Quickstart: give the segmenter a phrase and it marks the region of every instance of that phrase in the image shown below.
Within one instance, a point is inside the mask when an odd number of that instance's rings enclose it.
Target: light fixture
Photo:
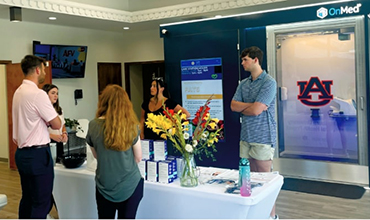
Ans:
[[[57,18],[55,17],[50,17],[47,19],[52,20],[57,20]]]
[[[163,35],[167,34],[168,32],[168,30],[166,29],[162,29],[161,32]]]
[[[123,27],[124,30],[129,30],[131,28],[127,27]]]
[[[10,9],[10,21],[14,22],[18,22],[22,21],[22,11],[20,7],[12,7],[8,8]]]

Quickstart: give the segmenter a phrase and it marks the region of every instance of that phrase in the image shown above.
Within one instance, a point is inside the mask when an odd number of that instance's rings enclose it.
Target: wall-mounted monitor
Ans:
[[[86,61],[87,51],[87,46],[79,46],[59,45],[37,44],[34,43],[33,47],[33,51],[34,55],[44,58],[51,61],[52,69],[52,78],[84,78],[85,72]]]

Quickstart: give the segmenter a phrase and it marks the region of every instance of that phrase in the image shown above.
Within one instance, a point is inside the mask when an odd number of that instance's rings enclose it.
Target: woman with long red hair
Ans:
[[[100,219],[113,219],[117,210],[119,219],[135,219],[137,208],[143,196],[143,188],[144,182],[139,170],[137,163],[141,161],[142,155],[140,137],[139,122],[127,94],[123,88],[117,85],[108,85],[103,91],[99,98],[98,107],[96,114],[96,118],[90,122],[86,141],[91,147],[92,152],[97,161],[96,178],[95,176],[96,188],[96,196],[98,215]]]

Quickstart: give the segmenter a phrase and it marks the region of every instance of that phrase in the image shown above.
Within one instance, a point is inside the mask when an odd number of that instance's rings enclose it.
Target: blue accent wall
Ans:
[[[231,112],[230,107],[231,100],[240,79],[246,78],[249,74],[242,70],[240,63],[239,53],[236,49],[236,44],[240,43],[240,50],[250,46],[257,46],[266,52],[266,34],[265,27],[269,25],[284,24],[308,21],[323,20],[317,17],[317,10],[322,7],[329,8],[339,8],[344,5],[353,7],[360,3],[362,4],[360,13],[356,14],[328,15],[325,19],[363,15],[367,17],[370,12],[370,0],[358,0],[345,3],[331,4],[270,12],[233,17],[180,24],[161,26],[159,32],[160,36],[164,38],[164,47],[166,74],[166,80],[169,86],[169,90],[172,96],[176,101],[181,102],[181,75],[180,60],[218,57],[222,57],[224,79],[223,84],[224,104],[225,126],[225,142],[217,144],[218,153],[215,155],[218,161],[214,162],[207,160],[201,161],[197,161],[199,165],[224,167],[231,168],[237,168],[239,156],[239,139],[240,131],[239,114]],[[370,95],[369,82],[369,68],[367,64],[366,70],[367,80],[367,91]],[[366,41],[366,60],[369,64],[369,40]],[[369,39],[368,28],[369,30],[369,19],[365,25],[366,34],[364,39]],[[262,67],[266,69],[267,64],[265,55]],[[370,116],[368,112],[368,123],[370,126]],[[167,30],[167,34],[162,34],[163,29]],[[367,108],[370,109],[370,102],[367,102]],[[370,148],[369,151],[368,149],[370,159]]]
[[[240,130],[239,115],[231,111],[230,107],[230,103],[238,83],[239,76],[239,72],[238,68],[239,62],[237,47],[238,41],[238,30],[228,30],[222,31],[179,36],[165,38],[164,46],[165,48],[165,59],[166,81],[172,98],[181,103],[181,60],[206,58],[221,57],[222,61],[223,86],[225,133],[226,141],[217,143],[217,150],[219,151],[214,154],[217,160],[215,163],[203,156],[201,160],[197,159],[197,164],[205,166],[215,166],[231,168],[237,168],[239,157],[239,132]],[[173,154],[173,149],[169,149],[169,153]]]
[[[240,54],[244,48],[249,48],[247,47],[255,46],[259,47],[263,52],[264,50],[264,57],[263,55],[262,65],[261,65],[264,70],[267,70],[267,66],[266,47],[266,38],[267,40],[266,32],[266,28],[267,27],[263,26],[261,27],[245,28],[241,34],[241,49]],[[250,73],[245,71],[241,71],[241,79],[243,79],[250,76]]]

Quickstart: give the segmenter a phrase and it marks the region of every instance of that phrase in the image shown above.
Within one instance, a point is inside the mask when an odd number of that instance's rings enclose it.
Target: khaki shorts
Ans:
[[[240,157],[243,158],[252,158],[258,160],[273,160],[274,154],[275,149],[269,145],[265,144],[253,143],[249,143],[244,141],[240,141]]]

